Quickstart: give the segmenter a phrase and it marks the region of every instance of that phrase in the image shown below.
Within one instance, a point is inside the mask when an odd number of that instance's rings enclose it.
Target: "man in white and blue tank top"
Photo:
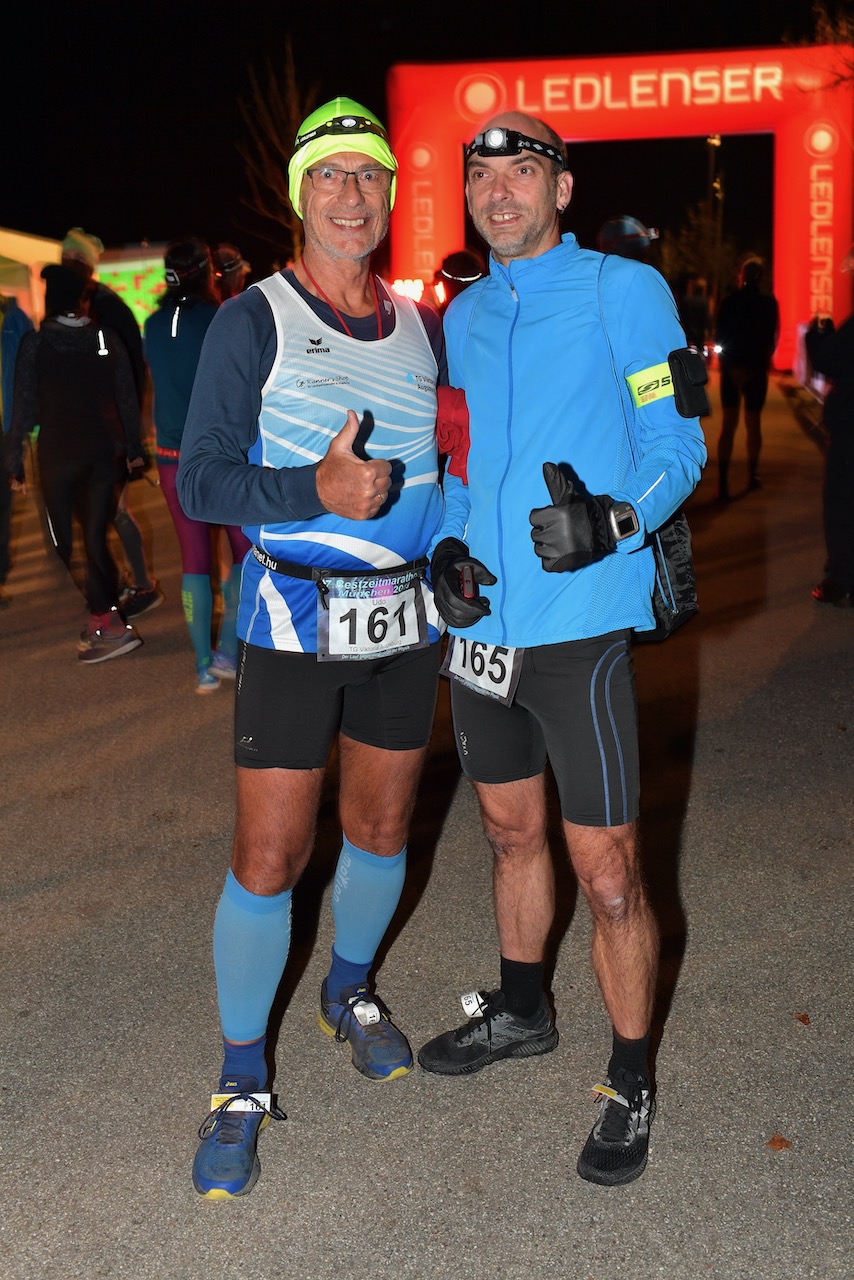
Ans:
[[[178,480],[181,503],[192,518],[242,525],[253,545],[242,572],[235,727],[237,814],[232,859],[214,925],[214,954],[224,1046],[223,1070],[194,1164],[193,1185],[206,1198],[225,1199],[248,1193],[258,1178],[257,1132],[277,1111],[267,1090],[266,1036],[269,1011],[288,957],[292,890],[310,858],[327,755],[334,735],[338,737],[343,842],[333,887],[334,945],[317,1017],[322,1030],[350,1047],[353,1065],[369,1079],[383,1081],[405,1074],[413,1064],[409,1045],[372,989],[368,975],[403,888],[408,827],[435,706],[441,623],[424,576],[425,554],[444,518],[435,439],[436,386],[447,380],[441,325],[432,310],[396,296],[370,272],[371,255],[386,235],[398,167],[381,123],[361,105],[340,97],[311,114],[300,128],[289,168],[289,195],[305,226],[305,249],[298,263],[222,305],[207,334],[185,431]]]

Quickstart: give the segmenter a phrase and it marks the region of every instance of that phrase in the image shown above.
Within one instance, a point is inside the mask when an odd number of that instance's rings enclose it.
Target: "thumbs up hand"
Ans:
[[[326,455],[318,465],[316,473],[317,492],[320,500],[329,512],[353,520],[365,520],[375,516],[386,500],[391,482],[391,467],[388,461],[359,458],[352,450],[361,425],[354,410],[349,410],[343,428],[330,443]]]
[[[573,484],[555,464],[548,462],[543,465],[544,478],[553,505],[532,510],[529,515],[535,552],[540,557],[543,569],[549,572],[561,572],[577,570],[613,551],[617,542],[607,516],[614,501],[607,495],[592,497],[577,493]]]

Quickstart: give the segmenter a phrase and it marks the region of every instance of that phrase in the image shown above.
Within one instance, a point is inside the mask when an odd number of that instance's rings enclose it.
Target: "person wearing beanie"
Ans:
[[[80,272],[64,265],[49,265],[41,271],[46,287],[46,316],[39,330],[23,336],[17,362],[7,466],[13,490],[26,491],[22,442],[39,425],[38,447],[39,471],[49,531],[58,555],[71,573],[74,513],[81,513],[88,619],[78,642],[78,661],[89,666],[131,652],[143,642],[119,609],[117,570],[109,551],[107,532],[130,469],[144,465],[139,429],[139,410],[127,351],[114,331],[95,323],[90,316],[87,282]]]
[[[75,226],[64,237],[61,248],[61,264],[80,274],[87,284],[89,291],[89,313],[94,323],[112,328],[125,346],[131,365],[140,411],[144,402],[147,383],[147,374],[140,329],[133,311],[116,292],[94,278],[104,247],[101,239]],[[151,576],[145,553],[142,533],[130,509],[127,483],[120,494],[114,522],[124,553],[131,579],[122,585],[120,592],[123,609],[127,617],[135,617],[160,605],[164,598],[158,582]]]
[[[160,487],[166,500],[181,549],[182,569],[181,598],[195,657],[197,693],[205,694],[219,690],[221,680],[236,678],[236,612],[241,563],[249,547],[249,542],[236,524],[225,528],[231,552],[230,571],[224,582],[224,609],[218,646],[212,650],[213,601],[211,575],[213,565],[211,525],[191,519],[182,511],[175,486],[185,421],[203,340],[220,304],[214,286],[212,261],[207,245],[195,236],[167,244],[164,258],[167,287],[156,310],[144,323],[145,352],[151,375],[154,395],[153,411]]]
[[[288,169],[290,199],[304,226],[304,251],[294,266],[254,285],[219,309],[205,338],[181,446],[177,489],[185,512],[194,519],[241,524],[254,546],[242,569],[235,731],[237,811],[232,861],[216,913],[213,946],[223,1045],[223,1068],[193,1165],[193,1186],[211,1200],[246,1195],[258,1179],[258,1129],[273,1114],[266,1057],[267,1018],[288,958],[293,889],[310,859],[327,755],[337,739],[342,840],[332,891],[334,942],[318,1006],[318,1025],[335,1043],[348,1045],[354,1069],[371,1081],[388,1082],[409,1072],[411,1047],[374,990],[374,960],[400,900],[405,878],[408,826],[433,717],[440,653],[440,624],[425,573],[427,550],[443,516],[435,432],[437,384],[446,378],[441,322],[432,307],[400,297],[371,271],[371,256],[384,239],[395,196],[397,161],[382,123],[363,105],[341,96],[317,109],[300,125]]]

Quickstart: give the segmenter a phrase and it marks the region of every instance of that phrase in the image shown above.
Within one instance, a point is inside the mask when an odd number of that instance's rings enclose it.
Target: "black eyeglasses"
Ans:
[[[337,167],[323,165],[305,171],[310,180],[314,189],[326,193],[343,191],[350,176],[354,177],[359,190],[383,193],[389,190],[393,173],[385,168],[371,168],[349,171]]]

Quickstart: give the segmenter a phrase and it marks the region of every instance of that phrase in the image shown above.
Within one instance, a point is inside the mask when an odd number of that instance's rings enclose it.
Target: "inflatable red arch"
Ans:
[[[778,368],[791,368],[796,349],[797,328],[818,312],[832,314],[838,324],[851,310],[851,278],[838,269],[852,241],[852,155],[854,88],[840,76],[854,63],[854,49],[847,46],[816,46],[574,60],[564,59],[394,66],[386,80],[390,132],[401,167],[391,242],[391,276],[429,282],[444,255],[463,246],[465,233],[461,149],[484,119],[502,110],[520,110],[546,119],[568,142],[770,132],[775,138],[773,207],[774,289],[781,306],[781,338],[776,357]]]

